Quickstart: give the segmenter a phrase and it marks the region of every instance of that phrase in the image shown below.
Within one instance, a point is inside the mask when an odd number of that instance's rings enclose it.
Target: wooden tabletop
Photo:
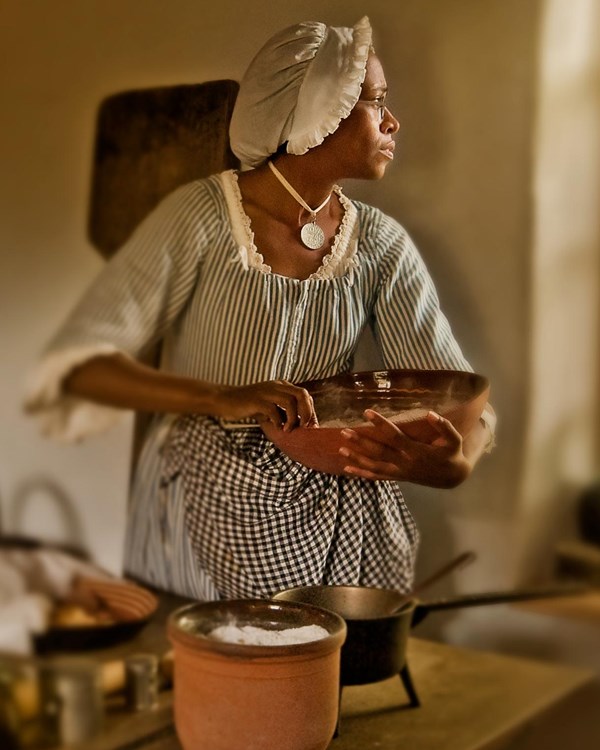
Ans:
[[[593,680],[593,673],[534,661],[459,648],[425,640],[409,639],[408,662],[421,703],[420,708],[408,708],[403,688],[399,680],[393,679],[371,685],[345,688],[343,693],[340,735],[332,746],[333,750],[397,750],[402,739],[404,747],[414,750],[478,750],[502,747],[529,723]]]
[[[594,673],[574,668],[455,647],[440,643],[413,638],[409,640],[408,663],[422,706],[410,709],[400,678],[394,678],[370,685],[347,687],[343,689],[340,733],[330,746],[332,750],[396,750],[401,747],[413,750],[488,750],[505,747],[507,742],[530,723],[594,680]],[[158,707],[148,712],[130,713],[117,701],[108,713],[104,733],[93,741],[78,747],[82,750],[181,750],[172,722],[171,690],[161,693]],[[150,651],[161,654],[169,647],[164,628],[165,615],[182,602],[175,597],[164,597],[157,617],[134,641],[98,654],[104,660],[135,652]]]

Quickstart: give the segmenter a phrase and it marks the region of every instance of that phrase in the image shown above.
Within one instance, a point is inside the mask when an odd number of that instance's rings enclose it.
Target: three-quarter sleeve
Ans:
[[[70,441],[104,429],[118,417],[117,410],[64,394],[61,389],[63,381],[75,367],[96,356],[118,353],[134,358],[154,342],[161,339],[184,306],[196,283],[204,248],[208,239],[202,219],[208,209],[211,198],[199,181],[179,188],[165,198],[141,223],[131,237],[107,264],[86,292],[48,346],[40,362],[31,374],[26,394],[25,407],[31,412],[38,415],[44,432],[55,438]]]
[[[373,330],[386,367],[392,368],[472,370],[453,335],[447,319],[441,310],[436,289],[423,260],[409,236],[401,226],[388,217],[384,217],[379,227],[378,245],[384,248],[380,260],[382,277],[373,308]]]
[[[440,308],[439,300],[434,284],[422,258],[407,232],[391,218],[380,213],[377,229],[372,238],[372,249],[378,248],[381,277],[373,308],[373,329],[385,366],[391,368],[428,369],[453,369],[472,372],[472,368],[454,337],[448,321]],[[485,451],[490,452],[495,445],[496,415],[492,407],[488,404],[480,417],[488,435]]]

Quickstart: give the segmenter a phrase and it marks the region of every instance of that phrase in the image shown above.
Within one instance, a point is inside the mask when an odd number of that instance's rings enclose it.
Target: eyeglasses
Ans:
[[[377,109],[378,115],[378,119],[381,124],[385,116],[386,106],[386,96],[387,95],[383,94],[378,97],[372,100],[368,100],[360,99],[360,101]]]

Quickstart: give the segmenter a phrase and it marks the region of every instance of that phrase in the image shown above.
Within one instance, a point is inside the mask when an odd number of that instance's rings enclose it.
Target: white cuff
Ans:
[[[103,343],[50,352],[31,373],[26,387],[24,409],[38,418],[42,434],[62,442],[74,442],[90,435],[105,431],[118,422],[123,414],[122,410],[92,402],[75,396],[65,395],[62,391],[62,384],[74,368],[95,357],[120,353],[127,355],[110,344]]]

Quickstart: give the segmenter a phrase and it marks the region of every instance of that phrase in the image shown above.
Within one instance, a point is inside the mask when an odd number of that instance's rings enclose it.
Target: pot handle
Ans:
[[[590,590],[590,585],[579,583],[568,583],[570,584],[555,585],[546,587],[477,593],[439,599],[427,602],[417,601],[415,612],[422,610],[425,614],[429,611],[451,609],[466,607],[490,605],[494,604],[578,595]],[[418,618],[423,619],[424,614]]]

